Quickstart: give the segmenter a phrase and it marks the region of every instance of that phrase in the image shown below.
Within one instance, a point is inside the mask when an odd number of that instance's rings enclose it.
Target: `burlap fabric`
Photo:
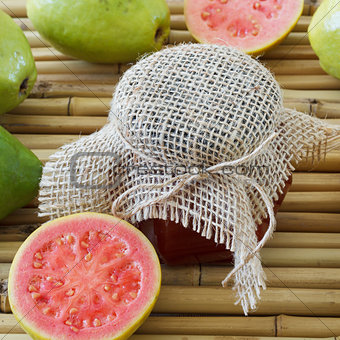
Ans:
[[[191,228],[203,236],[223,244],[234,253],[235,268],[222,284],[233,277],[237,298],[246,314],[256,307],[257,300],[260,296],[260,287],[265,288],[265,275],[262,267],[259,251],[274,231],[273,201],[277,199],[293,169],[292,162],[307,158],[317,161],[329,150],[339,145],[339,131],[320,120],[283,107],[280,87],[267,69],[254,59],[234,49],[222,46],[190,44],[165,49],[143,59],[125,73],[116,89],[113,99],[108,123],[102,130],[63,147],[50,158],[43,171],[40,194],[40,215],[54,218],[77,212],[92,211],[115,214],[133,223],[151,218],[169,219]],[[267,233],[262,241],[258,242],[256,235],[256,224],[269,215],[271,223]]]

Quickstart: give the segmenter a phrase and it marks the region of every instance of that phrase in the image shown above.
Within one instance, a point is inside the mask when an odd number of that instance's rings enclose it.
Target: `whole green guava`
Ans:
[[[0,210],[0,220],[16,209],[21,207],[30,202],[38,193],[40,179],[42,171],[42,165],[38,158],[16,138],[6,130],[0,126]]]
[[[170,18],[169,9],[165,0],[79,0],[75,1],[65,0],[27,0],[27,7],[28,16],[39,33],[58,50],[65,54],[94,63],[122,63],[131,62],[145,53],[159,50],[167,39],[170,29]]]
[[[329,74],[340,79],[340,5],[339,0],[324,0],[316,11],[308,28],[309,39],[313,49],[319,58],[321,67]]]
[[[29,94],[32,89],[37,77],[37,72],[31,50],[28,42],[20,27],[14,22],[12,18],[2,11],[0,9],[0,114],[7,112],[19,105]]]

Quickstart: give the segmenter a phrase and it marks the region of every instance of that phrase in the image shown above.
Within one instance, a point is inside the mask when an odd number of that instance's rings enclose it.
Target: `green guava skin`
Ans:
[[[324,0],[316,11],[308,28],[309,38],[312,47],[319,59],[321,66],[325,72],[335,77],[340,79],[340,3],[336,0]]]
[[[42,171],[42,165],[39,159],[15,137],[2,127],[0,125],[0,212],[0,220],[15,210],[27,204],[37,195]]]
[[[18,25],[14,22],[12,18],[2,11],[0,9],[0,114],[7,112],[19,105],[29,94],[33,87],[37,77],[37,72],[31,50],[28,42],[24,34]]]
[[[134,61],[143,54],[159,50],[165,42],[170,31],[170,15],[166,0],[79,0],[75,1],[65,0],[27,0],[27,13],[34,26],[42,36],[52,44],[56,49],[65,54],[94,63],[125,63]]]

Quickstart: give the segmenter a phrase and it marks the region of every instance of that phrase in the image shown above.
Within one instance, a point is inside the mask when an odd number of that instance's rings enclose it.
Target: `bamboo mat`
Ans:
[[[218,285],[231,268],[215,265],[198,265],[175,267],[163,266],[163,282],[160,296],[153,313],[131,339],[136,340],[205,340],[270,339],[280,337],[287,339],[306,338],[335,338],[340,335],[340,149],[332,152],[318,165],[301,164],[293,176],[293,184],[278,214],[278,227],[274,238],[266,245],[261,254],[268,278],[268,289],[263,293],[260,306],[250,317],[244,317],[240,307],[234,305],[234,297],[231,288],[223,289]],[[0,123],[35,153],[44,162],[61,145],[74,141],[81,135],[87,135],[99,129],[105,124],[111,96],[115,86],[122,74],[131,65],[94,65],[60,54],[39,36],[26,15],[25,0],[2,0],[0,7],[12,16],[23,30],[31,45],[39,74],[38,79],[30,98],[11,112],[0,117]],[[281,45],[268,52],[261,60],[273,71],[284,90],[284,105],[323,118],[334,124],[340,124],[340,81],[327,75],[320,67],[317,58],[309,44],[306,30],[319,1],[306,1],[303,14],[297,25]],[[28,235],[45,220],[37,216],[37,199],[0,222],[0,280],[6,280],[11,262],[18,248]],[[171,12],[171,32],[168,43],[172,44],[194,40],[186,29],[183,13],[183,0],[168,0]],[[24,340],[29,338],[17,324],[10,310],[7,297],[3,293],[0,305],[0,337],[10,340]]]

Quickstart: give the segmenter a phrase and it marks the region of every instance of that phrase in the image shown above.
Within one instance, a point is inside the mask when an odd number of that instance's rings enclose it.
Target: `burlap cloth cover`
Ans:
[[[269,71],[257,61],[233,48],[211,45],[188,44],[165,49],[141,60],[124,74],[114,93],[108,124],[99,131],[63,147],[52,156],[44,168],[40,194],[40,216],[47,216],[51,219],[77,212],[93,211],[105,213],[113,213],[133,223],[151,218],[167,219],[181,223],[185,227],[190,226],[204,237],[214,239],[216,243],[222,243],[234,253],[235,268],[223,282],[224,286],[230,277],[234,277],[234,288],[245,313],[254,308],[260,295],[260,287],[266,287],[259,251],[274,230],[273,202],[284,186],[293,169],[292,163],[308,157],[314,160],[320,159],[326,152],[339,144],[339,131],[312,117],[283,107],[281,89]],[[259,243],[256,236],[256,224],[269,215],[271,221],[269,229],[263,240]]]

